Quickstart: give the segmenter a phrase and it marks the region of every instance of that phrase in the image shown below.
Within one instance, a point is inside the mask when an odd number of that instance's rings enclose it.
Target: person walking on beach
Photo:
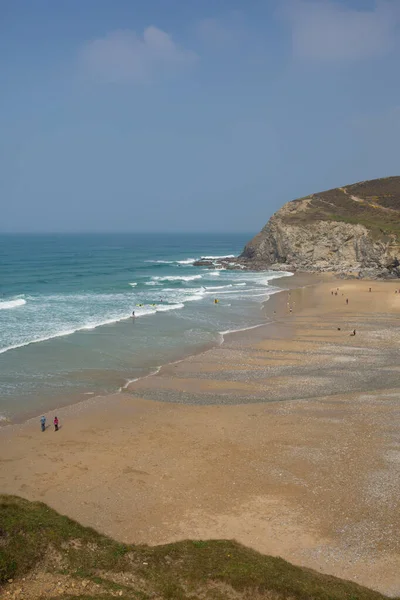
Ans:
[[[347,297],[346,301],[346,305],[350,304],[349,303],[349,299]]]
[[[41,426],[41,431],[44,432],[46,428],[46,417],[44,416],[42,416],[40,420]]]
[[[59,430],[59,421],[57,416],[56,415],[53,422],[54,424],[54,430],[57,431]]]

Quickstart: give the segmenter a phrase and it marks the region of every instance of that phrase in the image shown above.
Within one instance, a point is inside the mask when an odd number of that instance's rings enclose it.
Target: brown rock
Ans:
[[[368,277],[385,276],[400,277],[400,176],[368,181],[324,192],[289,202],[274,214],[262,230],[246,246],[239,259],[249,268],[253,265],[257,270],[262,264],[264,269],[312,271],[332,271],[341,273],[357,271]]]

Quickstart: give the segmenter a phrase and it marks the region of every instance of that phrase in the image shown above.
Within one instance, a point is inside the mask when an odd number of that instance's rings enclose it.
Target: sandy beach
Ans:
[[[62,427],[56,434],[51,427],[41,434],[38,419],[0,429],[0,492],[35,500],[41,500],[62,513],[122,541],[152,545],[189,538],[214,538],[235,539],[266,554],[278,555],[294,563],[358,582],[389,595],[400,595],[400,303],[399,282],[377,282],[330,279],[300,288],[309,279],[298,275],[282,283],[293,288],[272,296],[264,308],[264,326],[226,336],[223,345],[162,368],[157,374],[130,384],[123,393],[93,399],[57,411]],[[47,414],[50,423],[55,413]]]

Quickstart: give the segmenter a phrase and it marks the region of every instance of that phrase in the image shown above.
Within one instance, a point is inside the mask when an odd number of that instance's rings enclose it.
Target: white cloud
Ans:
[[[377,0],[374,10],[355,10],[346,7],[342,4],[328,0],[287,0],[284,5],[283,14],[290,24],[292,33],[293,54],[298,58],[316,61],[355,61],[383,55],[391,51],[395,45],[397,29],[399,22],[399,5],[389,0]]]
[[[156,75],[175,70],[192,64],[198,59],[196,54],[177,45],[169,34],[153,26],[145,29],[142,36],[137,35],[133,30],[119,30],[108,33],[105,37],[88,42],[82,50],[81,57],[84,68],[90,75],[109,82],[142,82],[151,79]]]

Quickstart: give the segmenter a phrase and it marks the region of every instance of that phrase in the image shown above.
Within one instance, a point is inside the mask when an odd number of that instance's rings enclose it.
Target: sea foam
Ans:
[[[15,300],[4,301],[0,301],[0,310],[3,310],[16,308],[22,306],[26,304],[26,300],[22,299],[13,299]]]
[[[178,263],[176,264],[185,265],[190,265],[192,264],[197,260],[193,258],[187,258],[189,259],[175,261]]]
[[[191,276],[154,276],[151,280],[158,282],[171,281],[169,282],[176,281],[180,281],[187,282],[197,280],[202,278],[202,275],[195,275]]]

